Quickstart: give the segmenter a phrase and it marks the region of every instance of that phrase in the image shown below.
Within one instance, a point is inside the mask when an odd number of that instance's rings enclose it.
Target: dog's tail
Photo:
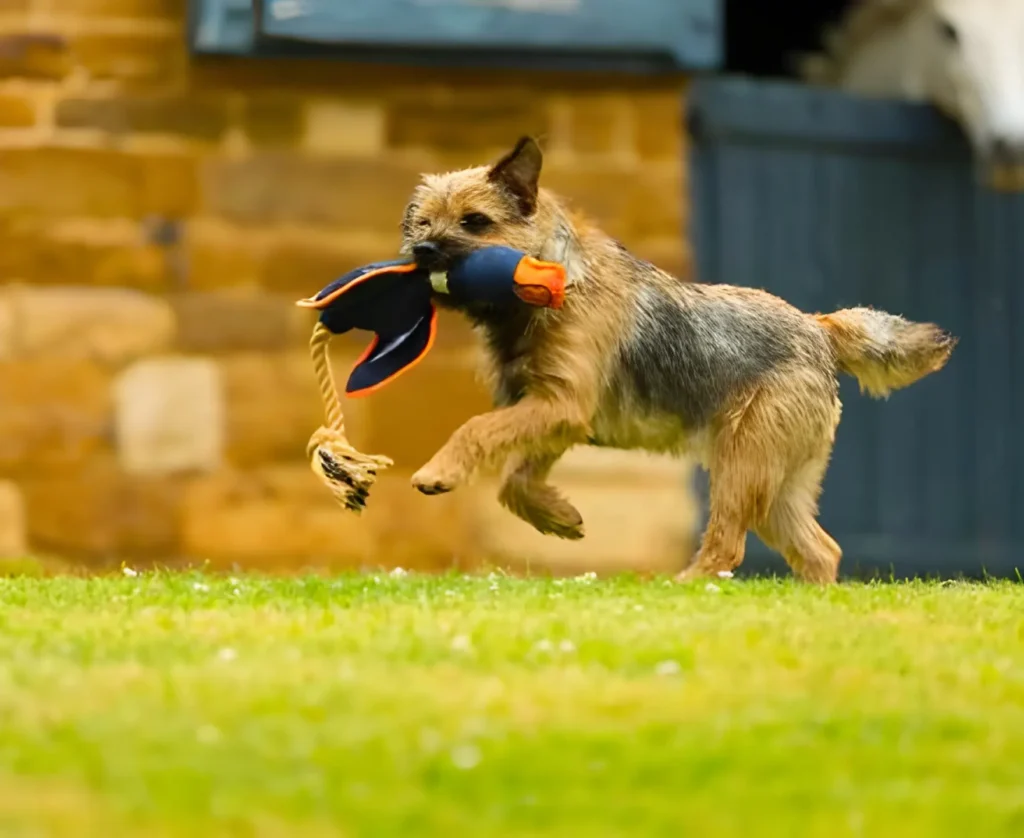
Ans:
[[[814,316],[828,334],[837,357],[839,369],[857,379],[862,391],[876,398],[885,398],[893,391],[907,387],[928,374],[938,371],[945,365],[957,342],[956,338],[933,324],[912,322],[898,316],[867,308],[852,308]]]

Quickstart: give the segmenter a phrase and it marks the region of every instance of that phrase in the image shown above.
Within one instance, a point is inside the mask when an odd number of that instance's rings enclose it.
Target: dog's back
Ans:
[[[684,282],[629,254],[624,248],[615,248],[608,261],[581,281],[582,310],[569,315],[603,321],[610,313],[596,308],[614,304],[615,338],[604,350],[605,382],[594,421],[592,443],[606,446],[682,452],[706,441],[708,428],[721,416],[762,386],[794,377],[816,389],[815,397],[831,400],[836,392],[836,358],[824,329],[810,317],[768,293],[754,289]]]

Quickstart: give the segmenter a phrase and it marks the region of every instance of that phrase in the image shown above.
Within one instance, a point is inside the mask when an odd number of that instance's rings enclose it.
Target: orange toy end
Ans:
[[[565,297],[566,271],[562,264],[542,261],[525,255],[516,268],[514,279],[516,295],[525,302],[532,305],[559,309],[563,305]]]

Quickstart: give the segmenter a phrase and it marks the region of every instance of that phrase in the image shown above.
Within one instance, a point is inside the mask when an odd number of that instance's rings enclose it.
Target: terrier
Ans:
[[[404,212],[402,252],[430,270],[443,270],[450,261],[482,246],[505,245],[567,267],[567,295],[562,309],[523,307],[512,310],[477,303],[460,307],[484,338],[495,410],[469,419],[411,480],[425,494],[447,493],[467,482],[480,468],[503,468],[499,503],[543,533],[574,540],[584,537],[582,515],[546,478],[553,465],[573,445],[591,445],[695,456],[710,473],[710,516],[698,553],[677,578],[693,579],[730,571],[742,563],[748,529],[783,556],[797,578],[826,585],[836,580],[842,550],[817,521],[819,497],[841,412],[837,373],[853,375],[869,395],[881,399],[944,367],[958,340],[937,326],[866,308],[850,308],[827,314],[806,314],[768,292],[751,288],[685,282],[640,259],[539,184],[543,155],[535,140],[525,136],[495,164],[423,177]],[[437,305],[452,308],[451,300],[438,293]]]

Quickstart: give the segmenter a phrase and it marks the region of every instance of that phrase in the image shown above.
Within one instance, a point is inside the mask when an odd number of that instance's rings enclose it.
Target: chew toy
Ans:
[[[565,299],[565,268],[557,263],[543,262],[510,248],[495,246],[477,250],[456,262],[445,272],[431,272],[410,261],[397,260],[373,263],[346,273],[311,297],[298,301],[296,305],[320,311],[309,346],[326,416],[326,423],[315,431],[306,447],[312,468],[344,508],[361,512],[378,471],[393,464],[387,456],[362,454],[347,441],[339,395],[328,355],[329,339],[355,329],[373,332],[373,338],[351,370],[344,392],[350,397],[360,397],[375,392],[421,361],[433,346],[437,328],[437,311],[431,296],[435,293],[448,295],[455,304],[487,303],[499,306],[528,305],[558,309]]]

